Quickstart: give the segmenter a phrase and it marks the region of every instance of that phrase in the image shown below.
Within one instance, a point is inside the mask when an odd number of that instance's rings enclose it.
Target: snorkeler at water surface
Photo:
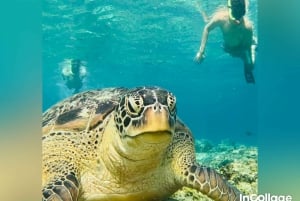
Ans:
[[[253,35],[253,26],[251,21],[245,16],[247,8],[247,4],[246,0],[228,0],[227,9],[223,8],[216,11],[208,22],[205,26],[203,32],[200,47],[196,55],[194,60],[199,63],[203,61],[205,57],[205,50],[209,32],[218,27],[220,28],[223,35],[223,39],[224,41],[222,46],[225,52],[229,53],[231,56],[241,58],[244,64],[244,73],[247,83],[256,83],[252,72],[254,68],[255,58],[256,39]]]
[[[84,66],[82,66],[82,61],[78,59],[72,59],[70,65],[66,65],[63,69],[62,74],[64,80],[66,80],[66,84],[69,89],[74,89],[74,93],[78,93],[81,88],[83,85],[83,79],[86,75],[86,71]]]

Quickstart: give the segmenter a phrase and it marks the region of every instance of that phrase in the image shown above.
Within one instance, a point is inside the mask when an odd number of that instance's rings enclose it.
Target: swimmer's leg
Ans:
[[[252,71],[244,71],[245,78],[247,83],[251,83],[255,84],[255,79]]]
[[[244,75],[247,83],[253,83],[253,84],[255,83],[255,79],[253,73],[254,65],[254,61],[252,59],[251,51],[245,51],[242,57],[242,58],[244,62]]]
[[[253,65],[249,64],[243,64],[245,65],[244,68],[244,75],[247,83],[253,83],[253,84],[255,83],[255,79],[252,71],[253,69]]]

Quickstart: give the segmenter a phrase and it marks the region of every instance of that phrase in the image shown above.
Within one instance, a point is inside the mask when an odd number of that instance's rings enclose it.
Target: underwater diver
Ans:
[[[255,58],[255,52],[257,43],[256,39],[253,35],[253,27],[252,23],[249,19],[245,17],[247,4],[246,0],[228,0],[227,9],[223,8],[220,9],[215,12],[212,17],[205,26],[203,32],[200,47],[194,59],[196,62],[200,63],[204,60],[205,56],[205,48],[209,33],[214,29],[218,27],[221,29],[223,36],[224,41],[222,46],[225,52],[229,53],[231,56],[241,58],[244,64],[244,72],[245,78],[247,83],[256,83],[252,72],[254,68]]]
[[[82,66],[82,62],[78,59],[72,59],[71,61],[71,65],[68,65],[63,68],[62,73],[63,79],[66,80],[66,84],[69,89],[74,89],[74,94],[79,92],[79,91],[83,85],[83,78],[85,77],[86,73],[84,66]]]

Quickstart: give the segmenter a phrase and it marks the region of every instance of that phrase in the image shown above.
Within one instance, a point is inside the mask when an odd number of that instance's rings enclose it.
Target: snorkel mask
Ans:
[[[246,9],[245,0],[228,0],[228,2],[227,6],[229,10],[229,18],[234,21],[239,23],[241,18],[245,15],[246,11]]]
[[[75,74],[79,73],[80,68],[81,64],[81,61],[78,59],[73,59],[71,62],[71,68],[73,73]]]

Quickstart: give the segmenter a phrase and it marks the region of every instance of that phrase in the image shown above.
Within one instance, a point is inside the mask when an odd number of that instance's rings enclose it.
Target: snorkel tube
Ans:
[[[228,0],[227,2],[227,6],[229,10],[229,18],[234,21],[237,20],[233,17],[232,13],[231,0]]]

